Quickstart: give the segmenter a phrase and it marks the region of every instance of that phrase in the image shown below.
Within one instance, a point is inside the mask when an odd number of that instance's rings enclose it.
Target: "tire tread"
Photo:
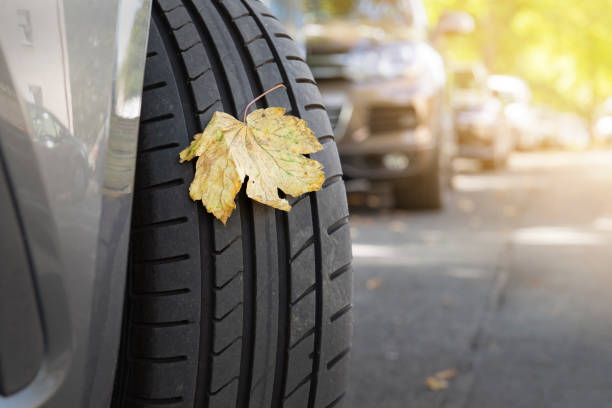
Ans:
[[[347,234],[348,216],[342,174],[331,128],[315,81],[296,46],[276,18],[257,0],[155,0],[146,68],[135,192],[126,324],[120,372],[125,384],[115,388],[115,406],[147,406],[265,408],[320,408],[337,404],[346,387],[346,370],[341,370],[350,349],[350,242]],[[292,114],[306,119],[325,149],[310,156],[322,162],[328,181],[321,191],[290,199],[294,208],[287,214],[248,200],[242,189],[237,199],[237,207],[225,226],[205,213],[201,205],[188,199],[188,182],[193,176],[193,167],[177,164],[177,155],[208,122],[217,109],[238,116],[250,100],[280,82],[288,87],[270,94],[258,102],[256,107],[283,106]]]

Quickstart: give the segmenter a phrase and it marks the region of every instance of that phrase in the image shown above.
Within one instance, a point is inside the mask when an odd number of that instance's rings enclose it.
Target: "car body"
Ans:
[[[54,0],[47,2],[8,0],[0,8],[0,255],[4,264],[0,271],[0,406],[4,408],[124,407],[129,406],[246,406],[264,408],[285,404],[293,380],[308,369],[311,385],[304,388],[313,408],[335,405],[346,390],[351,332],[351,247],[346,194],[335,142],[324,138],[332,132],[317,86],[299,81],[313,76],[301,56],[304,51],[265,4],[257,0],[131,0]],[[207,155],[229,141],[208,131],[219,112],[260,120],[270,112],[274,121],[308,126],[309,147],[295,147],[293,153],[308,152],[325,170],[326,184],[309,187],[304,195],[284,184],[296,197],[281,213],[252,199],[252,185],[270,183],[263,174],[239,177],[235,167]],[[208,176],[197,172],[208,164],[231,177],[207,183],[201,194],[237,208],[227,219],[209,214],[210,202],[190,195],[193,177]],[[263,147],[256,131],[247,138],[235,137],[248,150],[259,147],[270,153],[269,163],[297,180],[295,160],[274,160],[279,151]],[[197,161],[181,164],[180,153],[190,146],[198,132],[208,143]],[[299,33],[299,14],[275,2],[280,15]],[[286,143],[286,135],[275,128],[265,133],[276,143]],[[318,341],[304,341],[298,349],[285,332]],[[228,197],[226,186],[229,179],[234,190]],[[255,115],[244,112],[255,104]],[[335,360],[333,371],[325,364]]]
[[[308,62],[320,87],[334,130],[346,180],[359,181],[351,185],[372,191],[378,184],[389,183],[397,187],[407,185],[438,166],[442,141],[442,111],[445,71],[441,55],[427,42],[427,24],[423,5],[418,1],[383,2],[355,1],[347,8],[341,5],[329,16],[315,9],[306,28],[308,48]],[[429,189],[439,189],[434,180]]]
[[[121,321],[115,318],[122,313],[136,145],[151,0],[129,2],[109,0],[59,1],[4,1],[0,17],[0,106],[1,180],[10,193],[1,195],[4,207],[3,224],[15,224],[2,229],[2,243],[11,242],[13,256],[4,258],[21,266],[22,275],[2,276],[2,328],[11,327],[11,341],[2,335],[0,354],[0,407],[53,406],[75,407],[80,406],[109,407],[114,378],[115,357],[118,352]],[[106,398],[88,400],[94,395]],[[17,314],[8,314],[8,307]]]
[[[493,95],[487,84],[487,71],[481,64],[470,64],[455,67],[453,74],[452,103],[455,140],[457,144],[456,157],[480,160],[486,167],[495,167],[502,166],[506,161],[513,148],[513,140],[508,124],[503,103]]]

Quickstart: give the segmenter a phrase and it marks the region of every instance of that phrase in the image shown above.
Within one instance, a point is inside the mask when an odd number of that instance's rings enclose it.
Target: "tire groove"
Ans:
[[[200,254],[201,276],[200,285],[202,301],[200,306],[200,336],[198,346],[199,354],[196,372],[196,389],[194,397],[196,405],[208,406],[208,395],[201,392],[201,384],[210,384],[212,360],[210,352],[212,348],[212,336],[213,314],[211,302],[212,298],[212,271],[214,267],[212,263],[212,252],[214,242],[212,235],[212,222],[200,211],[196,211],[198,219],[198,231],[200,239]],[[182,55],[181,49],[174,34],[169,36],[162,36],[162,43],[166,49],[170,64],[176,76],[177,88],[186,125],[188,138],[201,128],[196,120],[196,116],[187,112],[194,112],[197,105],[192,89],[187,85],[189,76]],[[158,13],[153,13],[153,19],[157,19],[158,25],[169,33],[174,33],[167,19],[158,2],[153,6],[158,8]],[[204,316],[208,316],[208,325],[201,324],[205,320]]]
[[[312,381],[313,374],[311,373],[310,373],[295,386],[284,398],[284,400],[286,400],[292,396],[297,390],[306,384],[310,381]]]
[[[316,284],[314,284],[309,287],[292,302],[291,301],[291,306],[295,306],[298,303],[304,298],[315,290],[316,290]]]
[[[290,346],[289,348],[290,350],[295,348],[296,347],[303,341],[309,337],[314,334],[315,330],[313,327],[312,329],[310,329],[301,337],[291,345]]]
[[[326,367],[327,365],[327,370],[330,370],[344,358],[350,353],[350,346],[339,353],[337,355],[327,362]]]
[[[331,235],[338,230],[349,223],[349,217],[348,215],[344,217],[343,217],[336,221],[327,228],[327,235]]]
[[[329,187],[337,182],[341,181],[343,176],[342,174],[339,174],[332,176],[325,180],[325,181],[322,186],[322,189],[325,189]]]
[[[290,61],[298,61],[303,63],[307,65],[307,63],[302,57],[293,55],[289,55],[284,58]]]
[[[279,21],[277,17],[275,15],[268,13],[263,12],[265,13],[260,13],[260,15],[266,17],[271,18],[275,20]]]
[[[293,41],[293,38],[289,35],[288,34],[279,32],[280,33],[274,33],[274,36],[277,38],[283,38],[288,39]]]
[[[339,268],[333,272],[329,275],[330,280],[332,281],[351,269],[351,263],[349,263]]]
[[[130,323],[134,326],[144,327],[161,328],[176,327],[181,326],[185,326],[193,324],[194,322],[187,320],[177,320],[179,321],[156,322],[151,322],[133,321]]]
[[[243,305],[243,302],[242,301],[240,302],[232,307],[232,308],[221,316],[217,318],[218,317],[213,317],[213,320],[216,322],[221,322],[236,310],[242,305]]]
[[[255,278],[256,266],[253,254],[255,253],[254,232],[254,224],[252,204],[243,194],[239,199],[240,203],[242,230],[245,239],[242,240],[243,244],[243,304],[242,341],[240,364],[240,371],[238,379],[238,393],[236,397],[236,408],[248,408],[252,381],[253,358],[256,329],[255,325],[256,307],[257,303],[256,298],[256,282]]]
[[[222,248],[219,250],[214,250],[213,253],[217,256],[222,254],[227,250],[234,244],[239,240],[241,239],[242,235],[237,235],[239,236],[234,237],[231,241]]]
[[[297,78],[295,79],[296,83],[312,84],[311,85],[317,86],[317,85],[316,81],[310,78]]]
[[[168,143],[151,147],[139,150],[138,153],[139,155],[142,154],[165,150],[174,148],[179,147],[179,143],[175,142],[170,142],[172,143]]]
[[[178,186],[183,185],[185,181],[181,178],[176,179],[154,184],[148,186],[137,188],[135,188],[135,193],[139,193],[146,190],[161,189]]]
[[[208,394],[213,396],[219,394],[219,393],[233,382],[238,380],[239,377],[238,376],[234,376],[226,383],[221,386],[221,387],[214,391],[209,391]]]
[[[191,258],[190,257],[189,254],[182,254],[168,257],[164,257],[155,259],[136,259],[132,261],[134,264],[138,264],[157,265],[183,261]]]
[[[321,145],[325,145],[328,143],[336,142],[335,141],[335,136],[331,135],[324,135],[319,137],[318,138],[318,139],[321,144]]]
[[[316,193],[309,193],[311,204],[311,214],[314,234],[313,239],[315,246],[315,280],[317,285],[317,289],[315,312],[315,324],[317,329],[315,333],[315,347],[312,370],[312,377],[309,392],[308,408],[314,408],[316,394],[317,374],[319,366],[321,333],[322,311],[322,269],[320,233],[318,224],[317,203]],[[292,113],[301,116],[302,112],[298,103],[296,97],[289,75],[286,68],[282,62],[283,59],[276,48],[272,36],[265,25],[258,16],[257,12],[253,8],[246,0],[242,0],[243,5],[248,9],[266,40],[274,59],[279,62],[277,66],[284,84],[287,89],[287,93],[291,106]],[[262,16],[272,16],[268,13],[261,13]],[[292,257],[292,262],[295,258],[296,257]]]
[[[147,124],[174,118],[174,114],[170,113],[166,113],[168,114],[164,114],[142,120],[140,122],[141,125]]]
[[[180,289],[169,290],[163,291],[141,291],[143,292],[135,291],[133,292],[132,297],[138,297],[142,298],[153,297],[158,297],[171,296],[182,295],[190,293],[192,291],[188,288],[182,288]]]
[[[290,314],[291,314],[289,294],[291,293],[291,269],[287,243],[290,242],[288,222],[288,215],[277,210],[275,211],[276,219],[278,248],[279,276],[279,294],[278,305],[279,309],[278,318],[278,323],[276,363],[272,399],[272,408],[282,408],[282,403],[286,385],[284,380],[287,376],[288,364],[288,349],[290,334]]]
[[[185,216],[179,217],[171,219],[144,224],[140,225],[136,225],[132,226],[132,232],[141,232],[159,228],[178,225],[183,224],[188,222],[188,218]]]
[[[181,356],[161,357],[151,357],[131,356],[129,359],[130,361],[141,362],[160,364],[169,364],[177,362],[183,362],[188,360],[188,357],[185,355],[179,355]]]
[[[322,259],[321,235],[316,194],[310,194],[311,202],[314,236],[318,239],[315,239],[315,283],[317,287],[315,302],[315,333],[312,371],[313,375],[311,380],[308,404],[308,408],[315,408],[317,387],[321,356],[321,352],[323,301],[323,282]]]
[[[144,92],[149,91],[155,89],[161,88],[167,86],[167,82],[165,81],[159,81],[151,84],[143,85],[143,87],[142,91]]]
[[[326,408],[332,408],[339,404],[341,400],[345,397],[346,393],[344,392],[341,394],[325,407]]]
[[[226,345],[217,351],[215,351],[213,350],[212,352],[214,356],[219,356],[221,355],[236,343],[243,338],[241,337],[243,336],[238,336],[233,339]]]
[[[321,104],[308,104],[304,106],[305,110],[309,111],[312,110],[326,110],[325,106]]]
[[[309,237],[304,243],[295,253],[291,258],[290,263],[293,263],[299,256],[299,255],[314,243],[314,236]]]
[[[240,275],[244,272],[241,270],[239,270],[228,280],[222,284],[218,286],[215,285],[214,288],[216,291],[221,290],[228,286],[231,283]]]
[[[352,304],[347,304],[334,313],[330,316],[330,322],[333,322],[341,317],[352,309]]]

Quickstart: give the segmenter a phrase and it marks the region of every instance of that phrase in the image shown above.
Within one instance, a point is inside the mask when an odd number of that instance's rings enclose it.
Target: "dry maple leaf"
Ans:
[[[431,391],[436,391],[448,388],[449,384],[447,380],[434,377],[427,377],[425,381],[426,385],[428,386]]]
[[[458,372],[454,369],[446,369],[438,372],[432,376],[426,378],[425,382],[431,391],[436,391],[448,388],[449,384],[448,380],[449,380],[457,376]]]
[[[457,376],[458,372],[454,369],[448,369],[441,371],[437,372],[434,376],[439,379],[448,380],[453,378]]]
[[[373,290],[381,287],[382,285],[382,281],[379,279],[368,279],[366,283],[366,288],[369,290]]]
[[[225,224],[235,207],[234,199],[244,181],[245,175],[249,178],[246,190],[247,196],[259,202],[287,212],[291,207],[287,200],[279,197],[278,189],[291,196],[295,197],[307,192],[319,190],[324,180],[322,165],[316,161],[303,156],[323,149],[305,121],[293,116],[285,115],[285,108],[271,107],[254,111],[247,116],[245,111],[245,123],[226,113],[216,111],[211,120],[202,133],[196,134],[190,146],[180,153],[180,162],[188,161],[198,156],[195,176],[190,188],[190,197],[194,200],[201,200],[208,211]]]

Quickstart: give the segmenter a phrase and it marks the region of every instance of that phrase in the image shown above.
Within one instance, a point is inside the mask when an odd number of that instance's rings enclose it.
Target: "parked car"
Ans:
[[[504,166],[513,148],[513,139],[508,124],[503,105],[499,98],[493,96],[487,84],[488,75],[485,68],[479,64],[471,64],[454,68],[453,75],[452,101],[455,136],[457,147],[456,157],[475,159],[479,160],[485,168],[499,168]]]
[[[0,15],[0,258],[0,406],[4,408],[141,407],[221,407],[340,406],[345,392],[351,328],[351,249],[345,188],[332,131],[319,91],[299,49],[281,24],[260,1],[245,0],[175,0],[26,2],[5,0]],[[205,127],[216,110],[239,116],[253,98],[280,83],[287,87],[258,100],[257,107],[281,106],[306,120],[325,148],[311,156],[323,164],[327,182],[320,191],[290,200],[294,208],[287,213],[264,207],[239,193],[237,207],[225,226],[188,197],[194,166],[178,163],[179,152]]]
[[[307,38],[308,62],[319,86],[332,123],[346,179],[369,190],[380,184],[391,185],[397,206],[402,208],[411,207],[436,208],[441,207],[441,155],[443,90],[445,85],[445,71],[441,56],[428,42],[427,21],[424,8],[420,1],[408,0],[356,0],[336,3],[311,2],[310,21],[306,28]],[[443,25],[445,31],[450,31],[458,24],[452,24],[450,15]]]

